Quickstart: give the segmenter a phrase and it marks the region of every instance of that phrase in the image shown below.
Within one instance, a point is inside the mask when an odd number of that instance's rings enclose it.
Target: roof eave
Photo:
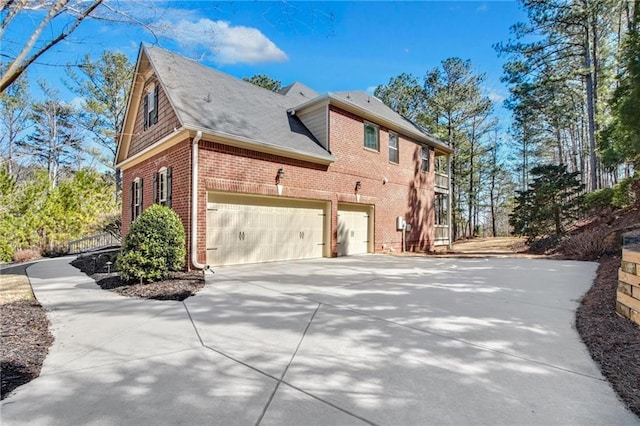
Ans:
[[[287,148],[262,141],[202,127],[191,125],[186,126],[194,135],[197,131],[201,131],[203,135],[203,139],[221,143],[227,145],[243,148],[251,149],[255,151],[282,156],[284,157],[302,160],[318,164],[329,165],[335,162],[336,158],[328,152],[326,156],[317,155],[295,149]]]
[[[125,129],[125,128],[129,122],[129,114],[136,113],[133,112],[131,107],[134,96],[135,83],[139,74],[144,47],[142,43],[139,48],[138,54],[131,81],[131,84],[127,99],[127,104],[123,121],[122,130],[118,138],[114,163],[118,164],[127,159],[126,158],[120,159],[121,154],[126,156],[126,153],[122,153],[121,150],[122,145],[125,141],[126,138],[129,143],[131,136],[130,131],[125,131],[130,129]],[[133,123],[128,126],[131,127]]]

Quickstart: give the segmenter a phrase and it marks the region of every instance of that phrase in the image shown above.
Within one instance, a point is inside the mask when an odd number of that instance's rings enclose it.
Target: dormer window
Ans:
[[[158,85],[153,85],[149,87],[144,96],[144,129],[147,129],[158,122]]]

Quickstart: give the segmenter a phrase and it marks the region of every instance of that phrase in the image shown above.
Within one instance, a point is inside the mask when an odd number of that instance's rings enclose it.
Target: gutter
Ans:
[[[336,158],[330,154],[323,156],[304,152],[291,148],[287,148],[271,144],[266,142],[224,132],[195,126],[188,124],[186,128],[192,131],[202,132],[203,136],[208,140],[223,143],[223,144],[257,151],[310,162],[317,164],[328,165],[336,161]]]
[[[210,271],[209,266],[198,261],[197,256],[198,214],[198,144],[202,136],[202,131],[197,131],[192,143],[192,195],[191,199],[192,203],[191,218],[191,262],[194,267],[206,271]]]

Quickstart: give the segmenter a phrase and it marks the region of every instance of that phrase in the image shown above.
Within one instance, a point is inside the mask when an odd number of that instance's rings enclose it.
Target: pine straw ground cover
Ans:
[[[592,287],[584,297],[576,313],[576,327],[583,341],[588,348],[593,359],[598,363],[603,374],[609,381],[619,396],[624,402],[636,415],[640,416],[640,327],[617,315],[615,310],[617,283],[617,272],[622,260],[618,257],[601,257],[596,279]]]

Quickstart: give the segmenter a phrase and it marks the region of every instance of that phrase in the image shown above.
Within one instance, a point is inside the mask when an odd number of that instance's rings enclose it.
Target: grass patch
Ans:
[[[21,265],[9,268],[3,270],[0,275],[0,305],[2,305],[24,301],[34,301],[35,299],[29,280],[26,274],[26,268],[30,265]]]

